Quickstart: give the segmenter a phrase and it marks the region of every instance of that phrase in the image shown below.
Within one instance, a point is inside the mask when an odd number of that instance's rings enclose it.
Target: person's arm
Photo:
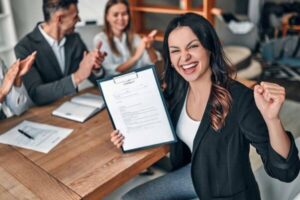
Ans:
[[[4,101],[5,95],[0,87],[0,103],[2,103]]]
[[[145,40],[146,46],[146,50],[150,59],[151,62],[154,63],[158,60],[158,56],[154,48],[153,49],[153,44],[156,33],[157,35],[157,30],[154,30],[150,32],[147,36],[142,39]]]
[[[124,62],[119,57],[114,55],[109,45],[108,39],[105,33],[101,32],[94,37],[93,42],[95,48],[96,48],[98,43],[102,41],[102,51],[107,53],[107,55],[104,60],[102,65],[105,70],[105,72],[108,76],[113,75],[119,74],[128,70],[133,67],[143,54],[145,47],[143,43],[138,43],[140,44],[136,45],[137,48],[134,54],[134,55]]]
[[[285,89],[277,84],[271,83],[267,83],[263,82],[259,85],[256,85],[254,89],[254,95],[256,104],[266,123],[268,129],[270,140],[271,145],[274,150],[280,155],[286,159],[288,156],[290,150],[291,142],[282,125],[281,121],[279,117],[279,113],[285,99]]]
[[[58,99],[68,95],[76,94],[77,90],[77,85],[72,77],[74,73],[78,69],[83,57],[84,50],[86,50],[86,48],[78,34],[73,34],[68,37],[65,47],[71,53],[71,57],[66,55],[66,59],[71,59],[65,61],[70,65],[65,67],[68,69],[68,75],[61,77],[54,71],[53,66],[53,61],[51,60],[56,58],[44,52],[48,50],[41,50],[37,54],[37,58],[29,72],[23,77],[24,84],[32,101],[37,105],[43,105],[51,103]],[[17,57],[24,58],[30,54],[33,50],[36,44],[29,38],[24,38],[15,48],[15,52]],[[79,82],[81,81],[82,75],[76,80]]]
[[[4,101],[5,97],[7,94],[6,95],[2,88],[1,86],[0,88],[0,103],[2,103]]]
[[[117,148],[121,148],[122,144],[123,145],[125,137],[121,134],[119,130],[112,130],[114,131],[110,133],[111,141]]]
[[[268,127],[263,117],[256,104],[254,99],[252,90],[247,90],[246,92],[238,94],[240,97],[238,105],[239,113],[239,126],[241,131],[250,144],[255,147],[257,152],[261,157],[266,171],[270,176],[278,179],[282,181],[289,182],[295,178],[299,172],[300,166],[300,161],[298,155],[298,151],[293,138],[292,134],[289,132],[281,132],[279,128],[279,133],[287,136],[288,140],[286,141],[282,141],[282,145],[286,145],[285,142],[288,142],[288,147],[284,147],[285,150],[288,149],[288,155],[280,155],[280,153],[274,144],[271,140],[272,135],[276,133],[272,128]],[[268,133],[271,131],[273,133]]]
[[[116,70],[117,71],[121,73],[128,71],[131,67],[132,68],[141,57],[142,56],[145,49],[145,43],[142,39],[141,41],[135,52],[132,57],[131,57],[125,62],[119,65]]]
[[[94,49],[91,51],[89,53],[84,43],[78,35],[78,37],[77,42],[80,44],[76,45],[80,48],[83,53],[83,56],[78,65],[79,65],[78,69],[72,74],[72,79],[76,88],[77,88],[80,83],[85,80],[88,79],[96,86],[97,84],[96,80],[100,78],[104,77],[105,73],[104,68],[103,70],[102,64],[106,56],[106,52],[102,52],[102,42],[98,42]]]
[[[100,41],[102,44],[102,48],[101,46],[102,51],[106,53],[107,55],[103,61],[102,66],[104,72],[106,76],[109,76],[118,74],[120,73],[116,71],[116,69],[120,64],[119,60],[115,58],[114,54],[113,54],[111,49],[108,43],[108,40],[106,34],[103,32],[101,32],[96,35],[93,40],[93,45],[96,49]]]
[[[51,62],[45,62],[44,59],[49,60],[49,58],[41,56],[41,52],[37,52],[36,62],[33,63],[32,67],[27,74],[24,75],[22,80],[32,101],[37,105],[45,105],[51,103],[60,98],[64,96],[69,95],[76,93],[76,89],[73,84],[71,77],[71,74],[58,80],[46,83],[43,79],[41,75],[39,70],[43,70],[48,72],[49,76],[56,76],[54,71],[50,70],[51,69]],[[16,57],[21,58],[25,58],[33,52],[23,43],[19,43],[15,48]],[[37,65],[43,63],[45,64],[42,67]]]
[[[136,52],[135,53],[129,60],[118,67],[117,69],[119,72],[123,72],[126,71],[132,67],[138,62],[143,66],[146,65],[153,63],[154,63],[159,59],[159,55],[158,54],[153,47],[153,43],[156,33],[157,35],[157,30],[153,30],[147,35],[142,38],[143,39],[136,38],[136,42],[135,40],[134,43],[138,43]]]
[[[2,84],[0,87],[0,103],[2,103],[7,95],[8,95],[11,89],[12,88],[19,71],[20,61],[21,60],[17,60],[8,70],[7,73],[2,75],[3,76],[4,76]],[[4,71],[4,65],[1,65],[2,69],[1,71]]]
[[[146,45],[145,52],[144,50],[143,54],[137,63],[137,66],[140,67],[149,65],[154,64],[158,61],[161,60],[161,56],[159,52],[154,49],[152,45],[154,40],[155,35],[157,31],[155,30],[154,30],[147,36],[143,38],[144,41]]]
[[[87,53],[86,51],[84,54],[84,56],[81,62],[80,63],[78,70],[74,73],[74,80],[77,87],[82,81],[83,81],[91,76],[93,76],[92,71],[97,69],[99,70],[105,56],[97,49],[96,49],[91,52]]]
[[[16,77],[14,82],[14,86],[19,87],[21,87],[22,83],[22,77],[31,69],[32,65],[35,60],[37,52],[35,50],[33,53],[28,56],[24,59],[20,61],[20,65],[19,69],[20,68],[18,73]]]
[[[6,74],[1,74],[0,77],[1,79],[4,75],[5,77],[3,83],[0,90],[1,95],[1,102],[3,102],[5,96],[5,109],[7,106],[9,110],[6,110],[8,115],[14,114],[19,115],[25,111],[31,104],[31,102],[28,96],[25,88],[23,84],[21,79],[23,75],[27,73],[31,66],[35,58],[35,53],[22,60],[23,61],[18,60],[10,67],[9,68]],[[6,71],[4,70],[5,66],[3,62],[1,65],[1,72]],[[1,80],[0,80],[1,83],[3,81]],[[8,89],[3,89],[3,88],[7,88]]]
[[[156,63],[158,60],[158,56],[154,48],[152,46],[148,48],[146,48],[146,50],[149,56],[150,60],[152,63]]]

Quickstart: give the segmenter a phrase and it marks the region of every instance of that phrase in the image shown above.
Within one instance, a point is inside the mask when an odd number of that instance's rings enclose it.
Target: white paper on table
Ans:
[[[2,143],[20,147],[37,151],[44,153],[47,153],[65,138],[74,130],[60,127],[44,124],[27,121],[25,120],[13,128],[4,133],[0,137],[0,143]],[[29,138],[19,132],[18,129],[22,130],[27,133],[35,139],[32,139]]]
[[[110,114],[115,126],[125,137],[123,146],[123,150],[126,151],[132,150],[154,145],[166,143],[175,142],[176,138],[163,102],[157,83],[154,72],[152,68],[146,69],[115,77],[109,80],[100,81],[100,86]]]

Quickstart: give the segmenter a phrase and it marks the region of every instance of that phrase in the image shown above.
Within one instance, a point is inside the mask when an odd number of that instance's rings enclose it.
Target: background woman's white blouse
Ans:
[[[95,49],[101,40],[102,44],[101,51],[105,51],[107,54],[102,64],[102,65],[105,70],[106,76],[117,75],[115,74],[120,74],[120,73],[116,71],[117,67],[127,61],[131,56],[130,51],[127,47],[126,42],[127,35],[123,32],[121,39],[114,37],[114,41],[116,45],[116,47],[119,51],[120,52],[120,56],[116,55],[113,53],[111,48],[110,48],[107,35],[103,32],[101,32],[95,36],[93,42]],[[149,56],[146,50],[145,50],[142,56],[139,60],[131,69],[135,69],[148,65],[153,64],[151,61]],[[141,41],[141,38],[136,34],[134,34],[133,43],[133,47],[136,49]],[[159,60],[161,58],[160,54],[156,51]]]

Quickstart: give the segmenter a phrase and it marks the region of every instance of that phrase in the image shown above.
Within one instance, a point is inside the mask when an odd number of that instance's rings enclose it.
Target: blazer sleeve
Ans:
[[[291,133],[287,132],[291,142],[291,147],[287,159],[284,158],[275,151],[272,147],[270,143],[268,130],[264,120],[257,107],[254,98],[252,90],[247,90],[240,99],[238,108],[239,108],[241,118],[240,116],[239,122],[240,128],[246,139],[255,147],[257,152],[261,157],[266,171],[270,176],[278,179],[285,182],[290,182],[296,178],[299,172],[300,164],[297,147],[296,147],[294,139]]]
[[[58,80],[52,82],[46,83],[43,80],[38,70],[37,66],[37,62],[34,62],[32,67],[23,77],[24,84],[32,101],[37,105],[45,105],[51,103],[60,98],[64,96],[69,95],[76,93],[76,89],[73,84],[72,79],[70,74]],[[23,59],[32,53],[34,51],[29,48],[26,45],[27,42],[29,43],[31,41],[22,41],[22,42],[18,44],[15,48],[15,53],[17,58]]]

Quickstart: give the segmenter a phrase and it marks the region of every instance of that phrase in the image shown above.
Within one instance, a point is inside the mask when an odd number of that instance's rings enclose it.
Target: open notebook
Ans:
[[[73,97],[70,101],[65,102],[52,112],[53,115],[64,118],[80,122],[83,122],[98,112],[103,108],[104,108],[105,104],[103,99],[102,96],[97,95],[89,93],[85,93],[85,94],[78,96]]]

